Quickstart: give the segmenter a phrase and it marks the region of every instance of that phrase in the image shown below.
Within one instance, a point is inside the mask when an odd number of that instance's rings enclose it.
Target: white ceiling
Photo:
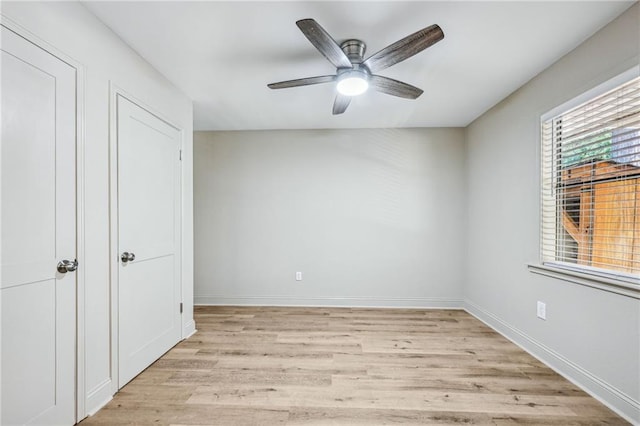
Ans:
[[[239,130],[262,129],[432,127],[465,126],[623,12],[633,1],[503,2],[460,1],[426,2],[374,1],[308,2],[304,1],[264,2],[229,1],[225,2],[145,1],[141,2],[84,2],[86,6],[127,43],[194,101],[194,125],[196,130]],[[334,73],[335,69],[308,41],[295,25],[295,20],[314,17],[338,42],[348,38],[359,38],[367,44],[367,56],[417,30],[435,23],[441,26],[445,34],[444,40],[415,56],[379,73],[422,88],[425,93],[416,100],[407,100],[371,91],[354,99],[346,113],[335,117],[331,113],[335,87],[331,84],[276,90],[266,88],[270,82]]]

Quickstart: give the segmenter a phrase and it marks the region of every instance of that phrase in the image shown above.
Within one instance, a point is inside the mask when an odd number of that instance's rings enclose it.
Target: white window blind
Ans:
[[[542,122],[541,255],[543,263],[562,264],[576,268],[636,278],[640,277],[640,78],[636,78],[579,106]]]

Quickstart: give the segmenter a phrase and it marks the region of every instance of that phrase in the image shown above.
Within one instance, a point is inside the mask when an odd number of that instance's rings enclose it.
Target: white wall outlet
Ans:
[[[546,320],[546,305],[544,302],[538,301],[537,304],[537,317],[541,319]]]
[[[298,281],[302,281],[302,272],[296,272],[295,277],[297,282]]]

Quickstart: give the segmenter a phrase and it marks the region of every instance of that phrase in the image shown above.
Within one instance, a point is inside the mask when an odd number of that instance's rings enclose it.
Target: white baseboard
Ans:
[[[471,314],[539,360],[601,402],[626,420],[635,425],[640,425],[640,402],[633,398],[574,363],[555,351],[532,338],[522,331],[510,325],[498,317],[467,300],[464,304],[464,309]]]
[[[278,296],[228,296],[209,295],[205,296],[195,296],[194,305],[227,306],[293,306],[316,307],[361,307],[384,308],[406,308],[439,309],[463,309],[463,303],[461,299],[443,298],[402,298],[348,297],[300,297]]]
[[[88,393],[85,405],[86,412],[88,416],[92,416],[109,402],[110,402],[113,397],[112,392],[112,380],[108,378],[98,385]]]

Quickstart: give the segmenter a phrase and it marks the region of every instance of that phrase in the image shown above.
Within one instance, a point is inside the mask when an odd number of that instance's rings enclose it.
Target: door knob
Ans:
[[[121,259],[123,263],[131,262],[131,261],[135,260],[135,253],[123,252],[121,256]]]
[[[75,258],[73,261],[65,260],[60,261],[57,265],[57,268],[58,272],[63,273],[72,272],[77,270],[78,264],[77,260]]]

